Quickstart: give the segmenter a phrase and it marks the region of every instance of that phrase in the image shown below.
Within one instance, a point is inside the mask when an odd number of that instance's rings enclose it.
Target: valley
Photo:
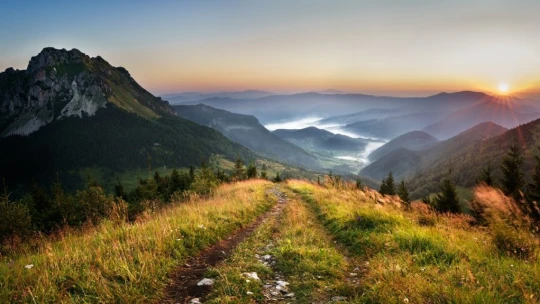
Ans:
[[[540,28],[539,0],[337,1],[90,1],[4,1],[0,6],[0,190],[0,303],[36,303],[305,304],[358,303],[375,304],[535,304],[540,302],[540,39],[534,28]]]

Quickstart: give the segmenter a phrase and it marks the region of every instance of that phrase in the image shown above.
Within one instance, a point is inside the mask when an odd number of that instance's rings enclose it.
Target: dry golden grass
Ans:
[[[357,257],[364,260],[366,265],[361,282],[363,294],[358,302],[377,303],[534,303],[540,302],[540,260],[536,254],[530,254],[525,258],[503,252],[498,249],[501,240],[517,240],[518,245],[522,240],[523,234],[505,234],[501,237],[499,232],[491,226],[479,227],[471,224],[472,217],[464,215],[447,215],[435,214],[426,206],[419,203],[412,205],[410,211],[392,202],[393,198],[379,199],[375,193],[354,190],[328,189],[300,181],[288,181],[288,185],[307,201],[314,205],[328,230]],[[512,210],[505,208],[498,208],[502,210]]]
[[[96,227],[88,228],[83,233],[66,231],[59,240],[42,242],[37,250],[20,252],[12,256],[1,257],[0,274],[0,303],[22,302],[39,303],[93,302],[122,303],[151,302],[160,298],[168,280],[168,273],[179,263],[188,256],[213,243],[252,221],[273,204],[265,198],[265,189],[271,184],[267,181],[253,180],[220,187],[212,198],[206,199],[195,198],[186,203],[176,203],[171,207],[147,216],[132,224],[108,221]]]

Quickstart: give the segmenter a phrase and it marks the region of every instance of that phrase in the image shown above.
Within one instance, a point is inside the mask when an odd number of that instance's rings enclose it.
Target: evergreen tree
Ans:
[[[392,172],[389,172],[388,176],[384,179],[383,179],[380,187],[379,192],[384,195],[395,195],[396,193],[395,188],[395,184],[393,174]]]
[[[454,184],[450,179],[451,178],[446,178],[440,186],[441,193],[437,194],[434,200],[435,207],[439,212],[443,212],[460,213],[460,208],[459,199],[456,188]]]
[[[429,206],[433,205],[432,199],[428,196],[424,196],[421,200],[424,204],[431,205]]]
[[[260,177],[263,179],[267,179],[267,168],[266,164],[263,164],[261,170]]]
[[[125,200],[127,200],[127,194],[124,189],[123,185],[121,183],[119,179],[114,187],[114,192],[115,196],[121,198]]]
[[[540,156],[536,155],[535,158],[536,165],[535,166],[532,177],[532,183],[528,184],[527,199],[528,203],[527,204],[527,213],[533,218],[540,221]]]
[[[191,181],[193,181],[195,177],[195,170],[193,166],[191,165],[190,164],[189,170],[189,174]]]
[[[503,191],[506,195],[511,196],[518,200],[520,195],[520,191],[522,191],[525,184],[524,176],[522,171],[523,161],[523,157],[519,148],[517,144],[513,143],[510,148],[507,154],[503,159],[501,167],[503,173],[503,177],[501,181]]]
[[[234,176],[236,180],[242,180],[246,177],[244,176],[245,174],[244,163],[240,157],[238,157],[235,163],[234,170]]]
[[[398,195],[403,202],[408,205],[410,204],[410,201],[408,189],[406,187],[404,180],[402,180],[398,188]]]
[[[482,169],[482,172],[478,180],[478,183],[483,183],[490,187],[494,185],[493,170],[493,168],[490,160],[487,165]]]
[[[274,177],[274,182],[275,182],[277,183],[282,181],[282,179],[279,173],[280,172],[277,172],[275,178]]]
[[[256,178],[257,176],[257,168],[254,162],[250,162],[246,170],[246,175],[248,179]]]
[[[357,180],[356,178],[356,185],[357,189],[362,190],[363,190],[364,186],[364,184],[362,180],[358,178]]]

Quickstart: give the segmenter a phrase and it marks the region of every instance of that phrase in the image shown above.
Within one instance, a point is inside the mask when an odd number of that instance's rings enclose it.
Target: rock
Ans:
[[[341,296],[335,296],[333,297],[332,298],[332,302],[342,302],[347,300],[347,297]]]
[[[286,287],[288,284],[289,286],[289,283],[285,281],[277,280],[279,281],[276,281],[277,286]]]
[[[191,299],[189,303],[192,304],[201,304],[200,299],[198,298],[194,298],[192,299]]]
[[[264,255],[262,258],[265,260],[271,260],[272,258],[272,256],[270,255]]]
[[[214,280],[213,279],[205,278],[203,279],[196,284],[199,286],[210,286],[214,284]]]
[[[249,295],[253,295],[253,292],[247,291],[246,294]]]
[[[353,277],[357,276],[359,274],[355,273],[349,273],[350,276]]]
[[[247,272],[243,273],[243,275],[249,278],[260,281],[260,279],[257,274],[256,272]]]
[[[284,296],[288,298],[293,298],[295,295],[295,293],[289,293]]]

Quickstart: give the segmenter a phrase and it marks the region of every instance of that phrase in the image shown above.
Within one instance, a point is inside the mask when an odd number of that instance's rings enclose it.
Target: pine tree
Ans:
[[[357,189],[362,190],[363,190],[364,186],[364,184],[362,180],[360,179],[356,179],[356,185]]]
[[[519,148],[517,144],[513,143],[510,148],[507,154],[503,159],[501,167],[503,173],[503,177],[501,181],[502,185],[502,190],[506,195],[514,197],[515,199],[519,199],[520,193],[525,185],[524,175],[522,171],[523,161],[523,157]]]
[[[189,174],[191,181],[193,181],[195,177],[195,170],[193,166],[191,165],[190,164],[189,170]]]
[[[535,158],[536,163],[532,177],[532,183],[528,184],[527,199],[528,203],[527,204],[527,211],[530,216],[537,220],[540,220],[540,156],[536,155]]]
[[[398,195],[403,202],[408,205],[410,204],[410,201],[408,189],[406,187],[404,180],[402,180],[398,188]]]
[[[275,178],[274,177],[274,182],[275,182],[277,183],[282,181],[282,179],[279,172],[277,172]]]
[[[262,167],[261,171],[260,176],[262,179],[267,179],[267,168],[266,164],[263,164]]]
[[[379,192],[384,195],[396,195],[395,186],[393,174],[392,172],[389,172],[388,176],[384,179],[383,180],[380,187]]]
[[[246,170],[246,175],[248,179],[256,178],[257,176],[257,169],[256,165],[252,162],[251,161]]]
[[[234,176],[236,180],[242,180],[245,178],[244,175],[245,174],[244,163],[240,157],[238,157],[235,163],[234,170]]]
[[[435,208],[439,211],[443,213],[449,212],[454,213],[459,213],[460,209],[459,198],[454,183],[447,177],[440,186],[441,193],[437,194],[434,200]]]
[[[482,172],[478,180],[478,183],[483,183],[490,187],[494,185],[493,170],[493,168],[490,160],[487,165],[482,169]]]

